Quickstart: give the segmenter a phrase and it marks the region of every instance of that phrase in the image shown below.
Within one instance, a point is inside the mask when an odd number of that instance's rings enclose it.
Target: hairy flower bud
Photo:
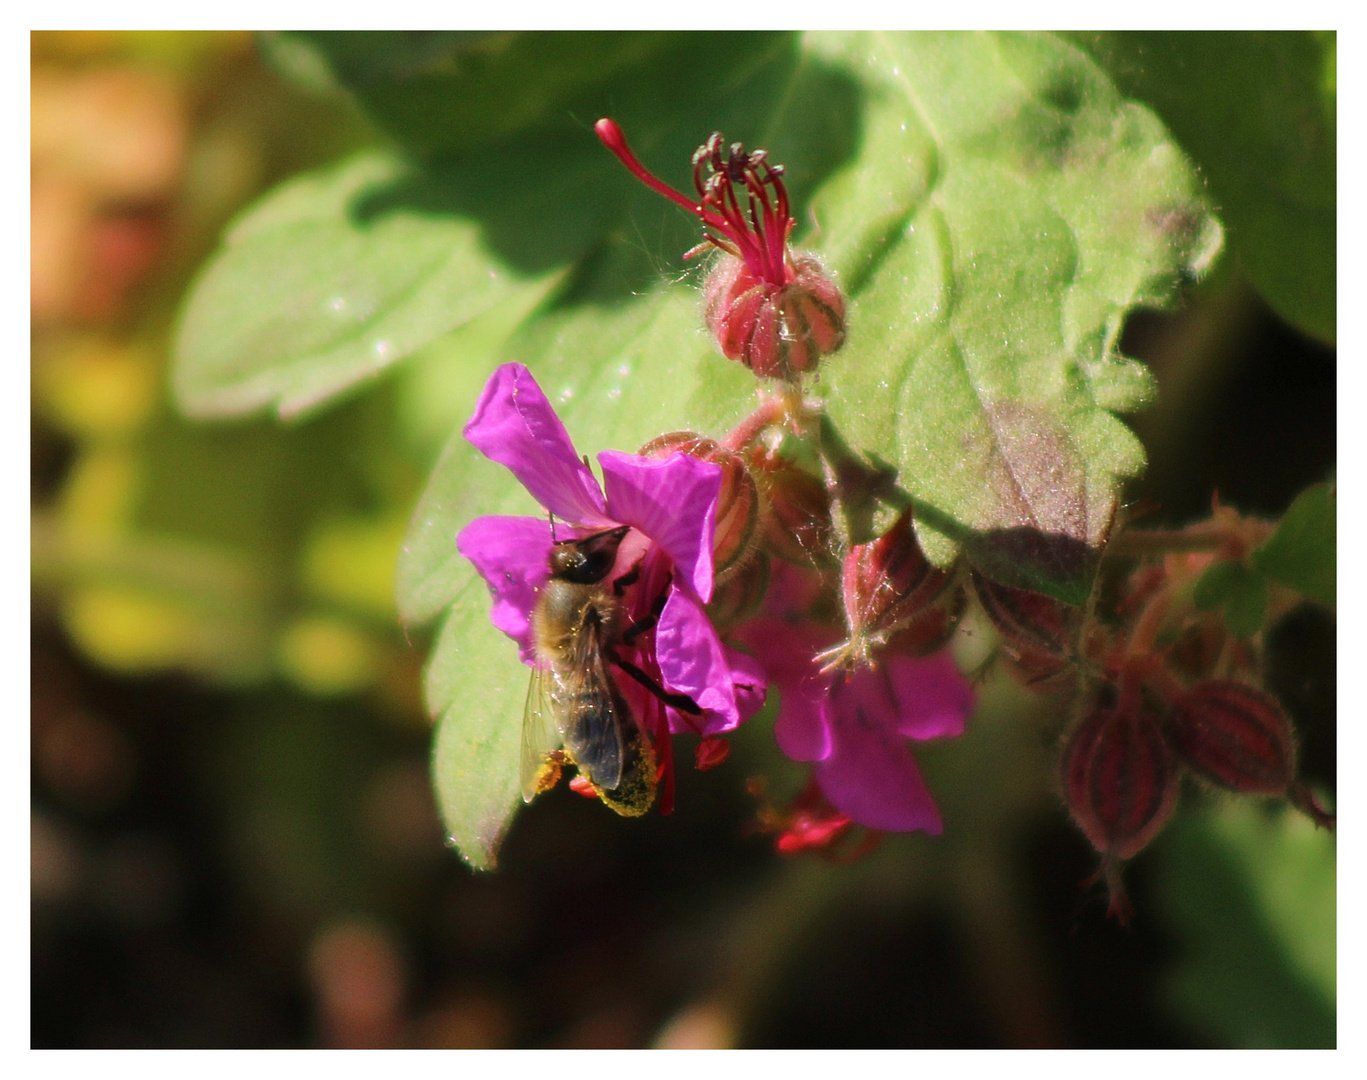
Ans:
[[[871,634],[892,629],[905,623],[936,599],[950,581],[950,574],[933,566],[922,553],[912,527],[912,513],[909,509],[904,511],[885,534],[872,542],[853,546],[845,558],[842,573],[842,597],[848,624],[853,633]]]
[[[952,574],[932,566],[919,548],[912,527],[911,509],[905,510],[881,538],[850,548],[842,567],[842,597],[849,640],[821,655],[826,669],[869,664],[872,650],[895,635],[899,652],[921,654],[934,651],[948,639],[963,612],[964,594],[958,589],[943,602]]]
[[[1070,656],[1080,622],[1081,611],[1044,594],[1005,585],[990,579],[975,570],[972,574],[972,583],[980,604],[1002,637],[1004,646],[1013,653],[1041,652],[1063,657]]]
[[[1200,776],[1234,790],[1265,795],[1283,795],[1295,777],[1295,753],[1291,723],[1277,701],[1268,694],[1238,682],[1226,680],[1212,680],[1197,684],[1175,701],[1168,722],[1169,738],[1187,765]]]
[[[641,457],[664,458],[675,452],[683,452],[693,457],[719,465],[722,470],[722,481],[716,509],[713,550],[714,574],[719,584],[725,581],[732,571],[743,565],[755,549],[758,540],[761,514],[760,498],[755,482],[743,458],[710,438],[690,432],[675,432],[654,438],[640,449]]]
[[[948,644],[962,617],[967,605],[967,592],[961,585],[951,585],[947,590],[915,615],[904,625],[887,636],[887,648],[890,653],[923,656],[936,652]]]
[[[746,455],[765,505],[761,542],[764,548],[785,561],[808,566],[830,560],[832,527],[829,497],[821,480],[761,446],[752,446]]]
[[[839,350],[845,338],[845,302],[842,293],[812,254],[796,254],[787,268],[788,283],[779,286],[758,276],[743,260],[723,253],[713,266],[704,287],[704,320],[725,357],[742,362],[759,376],[794,381],[799,375],[815,370],[822,355]]]
[[[1073,818],[1096,849],[1111,860],[1131,858],[1142,849],[1165,824],[1176,805],[1180,772],[1174,755],[1153,713],[1136,693],[1128,704],[1095,708],[1071,734],[1064,746],[1062,765],[1065,798]]]

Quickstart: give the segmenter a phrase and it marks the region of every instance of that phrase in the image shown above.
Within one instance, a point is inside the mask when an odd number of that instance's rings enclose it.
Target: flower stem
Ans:
[[[1202,522],[1180,530],[1126,530],[1114,538],[1108,546],[1108,553],[1120,557],[1138,557],[1170,554],[1217,551],[1228,541],[1227,531],[1216,522]]]

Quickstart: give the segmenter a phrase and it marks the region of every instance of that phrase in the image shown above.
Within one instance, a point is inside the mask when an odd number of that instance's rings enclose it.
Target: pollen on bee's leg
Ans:
[[[558,750],[552,753],[543,764],[533,780],[533,795],[525,797],[524,801],[530,802],[533,798],[553,789],[559,782],[565,760],[563,752]]]

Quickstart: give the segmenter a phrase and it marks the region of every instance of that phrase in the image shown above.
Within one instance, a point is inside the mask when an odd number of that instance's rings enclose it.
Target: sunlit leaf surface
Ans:
[[[483,248],[475,224],[410,202],[398,206],[391,193],[414,181],[410,169],[396,157],[366,152],[336,168],[292,182],[262,202],[227,233],[222,249],[203,271],[183,315],[177,342],[176,393],[183,410],[193,415],[233,415],[270,405],[287,415],[308,408],[405,357],[439,335],[464,324],[521,288],[535,288],[535,282],[516,274]]]

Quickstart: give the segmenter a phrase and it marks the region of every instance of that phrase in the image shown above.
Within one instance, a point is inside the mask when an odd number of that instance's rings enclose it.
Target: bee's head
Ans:
[[[616,559],[619,546],[631,527],[624,525],[577,540],[558,542],[552,546],[549,561],[551,576],[575,584],[591,585],[600,582],[610,571]]]

